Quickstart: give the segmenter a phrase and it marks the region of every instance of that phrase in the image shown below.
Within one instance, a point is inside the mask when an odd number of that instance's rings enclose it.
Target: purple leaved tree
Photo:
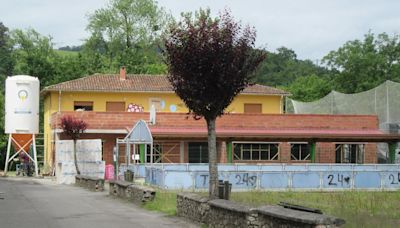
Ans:
[[[77,141],[81,136],[81,135],[87,128],[87,123],[82,120],[77,119],[70,116],[63,116],[61,119],[61,126],[64,134],[71,138],[73,141],[73,146],[74,160],[76,171],[79,176],[80,172],[77,162]]]
[[[218,195],[218,175],[215,126],[217,117],[223,115],[225,110],[232,101],[234,97],[250,85],[256,68],[265,59],[265,51],[254,49],[256,34],[254,28],[244,27],[234,21],[229,11],[225,11],[217,18],[211,18],[209,10],[200,10],[194,17],[190,14],[184,15],[181,21],[170,26],[169,33],[164,40],[166,61],[169,69],[168,78],[175,92],[184,102],[192,114],[204,118],[207,124],[208,134],[209,169],[210,176],[209,185],[209,197],[215,199]]]

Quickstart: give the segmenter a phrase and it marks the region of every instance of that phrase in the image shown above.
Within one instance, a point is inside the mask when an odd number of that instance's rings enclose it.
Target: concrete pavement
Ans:
[[[4,199],[0,199],[0,228],[25,228],[23,227],[38,228],[77,228],[81,227],[87,228],[94,227],[98,228],[133,227],[198,227],[198,225],[192,224],[180,218],[174,217],[169,217],[164,214],[148,211],[128,202],[109,197],[107,192],[93,192],[73,186],[57,185],[47,179],[17,178],[12,177],[4,178],[0,178],[0,192],[4,192]]]

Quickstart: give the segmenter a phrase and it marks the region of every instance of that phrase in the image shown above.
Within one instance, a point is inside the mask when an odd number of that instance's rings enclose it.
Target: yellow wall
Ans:
[[[176,106],[176,112],[187,113],[188,110],[178,96],[173,93],[135,93],[87,92],[61,92],[61,96],[58,92],[51,92],[46,95],[44,103],[44,129],[45,151],[45,164],[51,164],[53,158],[51,152],[55,134],[51,132],[50,121],[51,114],[55,112],[60,108],[60,111],[74,111],[74,101],[93,101],[93,111],[102,112],[106,111],[106,102],[125,102],[126,108],[130,103],[142,106],[145,112],[149,111],[151,98],[159,98],[164,101],[164,107],[160,112],[170,112],[171,105]],[[281,96],[261,95],[250,95],[242,94],[235,98],[231,105],[226,110],[226,112],[235,113],[244,113],[244,103],[253,104],[262,104],[262,113],[282,113],[282,105]]]
[[[243,113],[244,111],[244,104],[262,104],[262,113],[268,114],[273,113],[283,113],[282,109],[281,100],[281,96],[277,96],[257,95],[238,95],[233,101],[229,107],[225,110],[226,112],[235,113]]]
[[[100,93],[68,92],[64,92],[61,96],[61,111],[73,111],[74,101],[93,101],[93,111],[103,112],[106,111],[106,102],[124,102],[127,107],[130,103],[142,106],[145,112],[149,111],[150,107],[150,98],[158,98],[165,101],[164,109],[161,110],[161,112],[169,112],[169,108],[171,105],[175,105],[177,109],[177,112],[187,112],[187,109],[182,101],[173,93]]]

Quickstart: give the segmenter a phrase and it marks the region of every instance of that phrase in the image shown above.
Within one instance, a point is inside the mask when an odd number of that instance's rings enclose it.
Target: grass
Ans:
[[[149,210],[158,211],[165,213],[169,215],[176,215],[176,198],[177,192],[159,190],[156,192],[156,196],[154,200],[145,204],[143,207]]]
[[[231,200],[243,203],[252,206],[258,206],[268,204],[276,204],[282,201],[309,207],[321,209],[324,214],[330,215],[342,218],[346,220],[346,227],[400,227],[400,191],[386,192],[353,191],[337,192],[261,192],[256,191],[252,192],[232,192]],[[146,204],[144,208],[151,210],[160,211],[170,215],[176,215],[176,196],[177,192],[158,190],[154,201]],[[207,193],[200,193],[205,195]]]

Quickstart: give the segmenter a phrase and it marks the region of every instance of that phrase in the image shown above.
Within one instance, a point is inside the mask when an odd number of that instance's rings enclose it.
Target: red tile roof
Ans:
[[[217,137],[228,138],[232,137],[236,140],[259,139],[266,139],[280,141],[290,140],[294,141],[311,140],[344,142],[351,141],[367,142],[392,141],[399,141],[400,135],[393,135],[384,133],[378,129],[378,120],[376,116],[368,115],[313,115],[307,114],[303,115],[279,114],[227,114],[217,119],[216,126]],[[150,113],[108,112],[71,112],[54,113],[51,120],[51,124],[52,129],[60,128],[60,123],[59,118],[68,115],[81,119],[88,123],[88,129],[92,132],[106,132],[110,130],[120,130],[119,133],[126,133],[139,119],[148,120]],[[196,120],[184,113],[157,113],[156,118],[156,124],[149,127],[153,135],[158,138],[203,138],[207,137],[207,128],[204,120]]]
[[[49,91],[85,91],[108,92],[173,92],[172,88],[165,75],[127,75],[126,80],[121,80],[119,75],[95,74],[93,75],[73,80],[64,82],[46,87],[43,89],[42,93],[45,93]],[[276,95],[288,95],[290,94],[282,90],[267,86],[256,84],[245,89],[242,93],[245,94],[253,94]]]
[[[399,135],[393,135],[387,134],[377,129],[360,130],[338,129],[334,130],[330,129],[253,129],[249,128],[235,129],[217,128],[216,131],[217,137],[235,137],[236,139],[255,138],[266,138],[274,140],[285,141],[285,139],[290,140],[303,140],[312,139],[320,141],[324,141],[339,140],[344,142],[347,141],[355,141],[359,142],[364,141],[372,142],[399,139]],[[151,132],[155,137],[179,137],[183,138],[188,137],[207,137],[207,128],[159,128],[150,126]],[[127,127],[129,131],[133,128]]]

